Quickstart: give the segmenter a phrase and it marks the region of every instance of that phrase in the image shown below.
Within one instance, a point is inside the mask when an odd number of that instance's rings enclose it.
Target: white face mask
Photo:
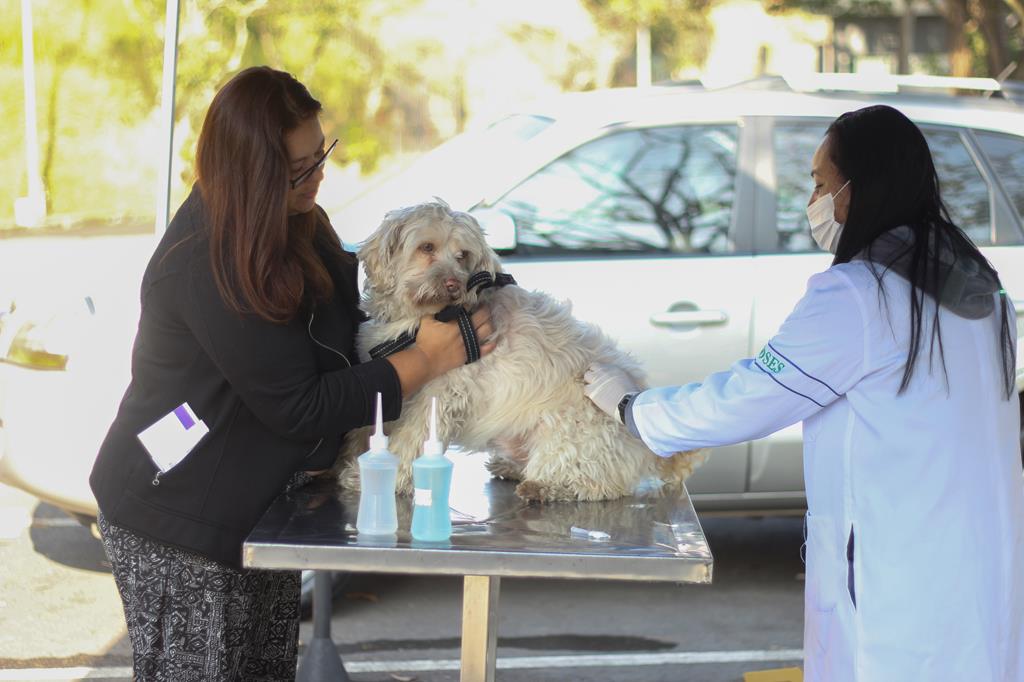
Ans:
[[[834,209],[834,197],[841,193],[849,183],[849,179],[834,195],[826,193],[807,207],[806,212],[811,228],[811,236],[821,248],[835,255],[843,225],[835,220]]]

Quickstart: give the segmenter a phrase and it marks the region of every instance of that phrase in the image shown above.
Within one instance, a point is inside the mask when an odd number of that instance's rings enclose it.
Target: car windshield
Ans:
[[[334,227],[346,244],[353,245],[365,238],[377,226],[386,211],[402,206],[429,200],[431,196],[422,196],[425,187],[432,195],[443,199],[455,208],[466,211],[482,198],[494,175],[501,171],[499,164],[505,163],[521,146],[551,125],[555,119],[532,114],[514,114],[483,127],[470,130],[456,136],[423,155],[404,168],[374,184],[332,215]]]

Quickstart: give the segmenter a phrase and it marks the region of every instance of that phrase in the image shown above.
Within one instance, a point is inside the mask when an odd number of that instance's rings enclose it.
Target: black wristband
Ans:
[[[637,394],[637,392],[631,392],[623,395],[618,404],[617,408],[619,419],[622,424],[626,424],[625,414],[626,408]]]

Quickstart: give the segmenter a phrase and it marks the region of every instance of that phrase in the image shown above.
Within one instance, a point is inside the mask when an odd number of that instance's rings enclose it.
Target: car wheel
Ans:
[[[303,570],[301,574],[300,615],[303,620],[308,620],[312,617],[314,574],[315,572],[311,570]],[[342,591],[347,584],[350,578],[350,573],[343,571],[331,571],[331,594],[332,602]]]

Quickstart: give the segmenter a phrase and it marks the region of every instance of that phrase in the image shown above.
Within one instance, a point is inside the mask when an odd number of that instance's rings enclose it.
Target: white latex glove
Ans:
[[[618,405],[624,395],[641,390],[630,375],[618,367],[595,362],[584,374],[585,385],[584,390],[585,395],[601,409],[618,421]]]

